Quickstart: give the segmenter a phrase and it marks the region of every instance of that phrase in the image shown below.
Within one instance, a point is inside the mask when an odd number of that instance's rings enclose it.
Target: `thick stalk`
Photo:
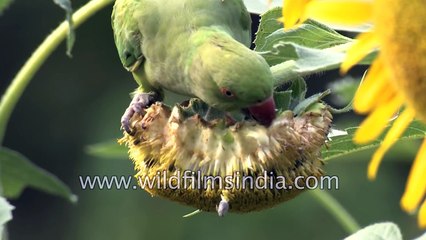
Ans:
[[[356,221],[342,205],[326,191],[317,189],[315,190],[309,191],[322,206],[331,214],[348,234],[351,234],[359,230],[360,228],[359,224]]]

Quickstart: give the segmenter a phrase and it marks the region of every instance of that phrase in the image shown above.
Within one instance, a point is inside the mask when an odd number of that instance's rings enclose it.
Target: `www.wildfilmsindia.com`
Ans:
[[[188,188],[195,189],[205,189],[209,188],[228,189],[270,189],[285,190],[294,188],[302,190],[305,189],[319,189],[324,190],[339,189],[339,180],[338,176],[296,176],[293,181],[286,181],[285,176],[277,176],[270,172],[265,171],[263,175],[256,176],[244,175],[237,172],[231,175],[223,176],[204,176],[200,173],[191,171],[177,172],[170,176],[164,171],[150,177],[146,176],[137,178],[133,176],[79,176],[79,182],[82,190],[109,190],[113,189],[120,190],[151,189],[184,189]]]

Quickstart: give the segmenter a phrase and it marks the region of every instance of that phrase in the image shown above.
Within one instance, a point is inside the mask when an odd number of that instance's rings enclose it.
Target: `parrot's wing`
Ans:
[[[124,67],[128,70],[133,72],[138,68],[143,61],[143,55],[141,49],[141,45],[142,35],[138,27],[138,21],[134,17],[134,11],[138,8],[139,1],[131,0],[121,0],[115,2],[112,15],[112,26],[114,34],[114,38],[117,48],[119,56]]]

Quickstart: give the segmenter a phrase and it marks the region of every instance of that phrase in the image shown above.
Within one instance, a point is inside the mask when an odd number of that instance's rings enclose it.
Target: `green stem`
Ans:
[[[344,107],[340,109],[335,108],[331,107],[330,108],[330,112],[333,114],[340,114],[349,112],[353,110],[353,101],[352,99],[350,103],[349,103]]]
[[[20,70],[2,97],[0,104],[0,146],[2,145],[4,138],[8,122],[12,112],[27,86],[35,74],[50,55],[66,37],[68,32],[68,23],[64,21],[53,31],[35,51]],[[92,0],[78,10],[73,15],[73,23],[76,28],[98,11],[114,1],[115,0]]]
[[[301,76],[299,74],[295,72],[296,66],[296,62],[292,60],[289,61],[284,62],[271,67],[270,69],[274,79],[274,86],[279,86],[284,84]]]
[[[313,191],[309,191],[322,206],[329,211],[329,213],[333,215],[336,219],[347,232],[347,233],[351,234],[359,230],[360,228],[359,224],[356,221],[342,205],[334,198],[328,192],[321,190],[311,190]]]

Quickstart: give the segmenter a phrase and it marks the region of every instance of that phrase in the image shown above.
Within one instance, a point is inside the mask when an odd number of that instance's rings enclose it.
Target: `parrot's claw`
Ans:
[[[227,213],[229,209],[229,205],[228,201],[223,197],[225,196],[221,196],[221,200],[219,204],[219,205],[216,206],[216,211],[217,209],[218,216],[222,217]]]
[[[121,118],[121,128],[125,130],[128,134],[132,135],[134,133],[133,132],[130,125],[130,121],[132,117],[136,114],[141,114],[142,116],[145,112],[145,110],[144,109],[148,107],[155,102],[158,98],[158,94],[154,92],[149,92],[151,93],[139,93],[134,96],[129,106],[125,111],[125,112]]]

